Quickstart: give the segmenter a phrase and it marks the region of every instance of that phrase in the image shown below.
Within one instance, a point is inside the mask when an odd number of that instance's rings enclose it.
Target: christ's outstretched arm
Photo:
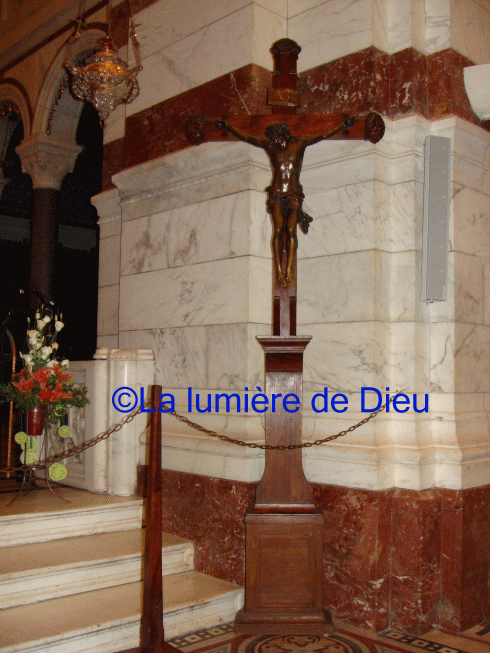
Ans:
[[[356,117],[346,117],[341,124],[321,134],[315,135],[303,135],[300,140],[304,143],[305,147],[311,145],[315,144],[323,140],[326,140],[338,133],[353,126],[356,121]]]
[[[234,127],[225,121],[221,119],[214,121],[215,126],[219,129],[228,131],[235,136],[241,140],[255,146],[265,148],[269,140],[265,137],[256,137],[246,133]]]

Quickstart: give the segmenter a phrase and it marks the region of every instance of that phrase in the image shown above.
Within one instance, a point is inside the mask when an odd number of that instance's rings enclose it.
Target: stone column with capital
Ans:
[[[34,195],[31,228],[31,259],[30,286],[38,291],[49,299],[53,298],[55,252],[57,241],[57,231],[56,210],[62,181],[66,174],[73,171],[76,159],[83,148],[75,143],[57,141],[48,136],[39,134],[25,139],[16,150],[21,160],[23,172],[27,172],[32,178]]]

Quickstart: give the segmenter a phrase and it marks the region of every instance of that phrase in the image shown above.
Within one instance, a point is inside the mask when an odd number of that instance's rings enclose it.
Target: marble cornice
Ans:
[[[202,145],[198,150],[188,148],[175,153],[171,158],[162,158],[151,160],[120,172],[113,176],[113,181],[119,191],[121,208],[124,221],[208,199],[244,190],[256,190],[262,192],[264,187],[269,183],[270,168],[266,159],[261,157],[262,152],[246,144],[211,143]]]
[[[161,157],[144,162],[115,174],[112,179],[114,185],[100,193],[93,201],[99,212],[101,225],[112,219],[123,222],[226,195],[250,190],[262,193],[270,181],[270,166],[262,151],[245,143],[205,143],[198,148],[188,148],[173,153],[171,157]],[[423,141],[428,133],[450,137],[453,143],[453,158],[458,167],[461,163],[482,171],[488,169],[488,146],[490,142],[490,133],[463,119],[453,115],[434,121],[412,113],[401,120],[386,119],[386,135],[377,146],[362,142],[320,144],[309,150],[303,166],[303,183],[307,197],[313,193],[348,184],[375,179],[379,182],[389,184],[415,181],[423,184]],[[482,188],[490,193],[490,183],[485,178]]]
[[[185,181],[141,193],[137,192],[136,187],[133,187],[136,192],[126,195],[120,202],[121,206],[126,206],[133,203],[157,197],[161,195],[174,193],[181,190],[200,186],[223,179],[224,177],[236,175],[249,170],[251,166],[259,170],[268,170],[267,166],[260,166],[256,164],[246,162],[232,167],[225,167],[221,170],[211,174],[207,174]],[[116,177],[117,181],[121,181],[121,177]],[[263,190],[258,187],[254,190]]]

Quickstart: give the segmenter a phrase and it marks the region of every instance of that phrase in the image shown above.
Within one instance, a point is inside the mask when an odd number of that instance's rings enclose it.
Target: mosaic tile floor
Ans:
[[[490,653],[490,620],[458,635],[435,630],[428,633],[422,637],[411,636],[389,630],[377,634],[371,633],[347,626],[336,624],[334,633],[328,636],[264,636],[234,635],[233,624],[226,624],[173,639],[169,642],[185,653],[419,653],[423,650],[433,653]]]

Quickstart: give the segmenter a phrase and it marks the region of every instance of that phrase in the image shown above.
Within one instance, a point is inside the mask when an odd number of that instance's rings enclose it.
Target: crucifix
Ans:
[[[297,226],[306,234],[312,218],[303,211],[304,196],[300,178],[304,154],[307,147],[323,140],[367,140],[376,144],[384,135],[384,122],[378,114],[372,112],[363,117],[351,117],[344,114],[296,114],[300,101],[297,85],[297,61],[301,48],[291,39],[281,39],[272,45],[274,64],[272,86],[268,91],[268,103],[271,107],[271,115],[239,115],[215,118],[195,116],[186,123],[187,140],[196,145],[208,141],[240,140],[263,149],[270,159],[273,180],[268,188],[267,208],[272,220],[273,291],[272,296],[272,335],[256,337],[265,353],[265,392],[269,398],[290,394],[302,398],[303,353],[312,337],[296,335],[297,274]],[[254,634],[323,634],[332,631],[332,620],[328,611],[322,609],[322,515],[313,502],[312,489],[304,474],[301,448],[287,449],[291,445],[301,444],[301,407],[295,412],[289,412],[278,402],[275,412],[266,411],[266,444],[281,448],[266,449],[264,474],[257,487],[254,509],[246,515],[246,560],[245,605],[235,621],[235,632]]]

